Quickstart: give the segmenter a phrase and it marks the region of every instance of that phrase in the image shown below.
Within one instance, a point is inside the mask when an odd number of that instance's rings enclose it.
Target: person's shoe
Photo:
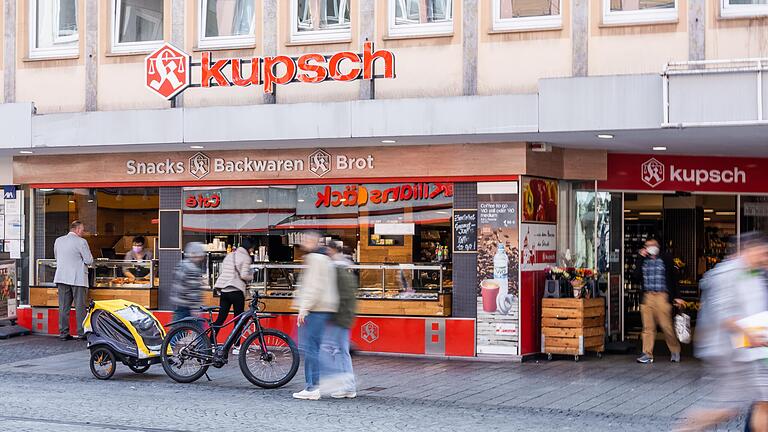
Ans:
[[[673,353],[672,352],[670,361],[674,363],[680,363],[681,361],[681,356],[679,352],[677,353]]]
[[[239,355],[240,351],[240,347],[238,346],[234,346],[232,350],[232,354],[236,356],[237,355]]]
[[[642,356],[636,359],[636,360],[638,363],[647,364],[653,363],[654,359],[654,358],[646,354],[643,354]]]
[[[321,398],[321,394],[319,390],[306,390],[306,389],[299,392],[293,394],[293,398],[297,399],[306,400],[318,400]]]
[[[59,340],[64,341],[72,340],[74,339],[71,335],[67,334],[68,335],[63,335],[59,336]]]
[[[77,340],[85,340],[87,339],[85,335],[79,335],[74,338]]]
[[[356,398],[357,394],[353,391],[339,391],[341,392],[336,392],[331,394],[331,397],[335,399],[342,399],[347,398],[351,399]]]

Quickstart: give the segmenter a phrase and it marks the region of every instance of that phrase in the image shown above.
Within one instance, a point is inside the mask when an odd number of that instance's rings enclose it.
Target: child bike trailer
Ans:
[[[96,378],[105,380],[111,378],[119,361],[129,367],[134,373],[145,373],[152,364],[161,362],[161,348],[165,333],[164,328],[154,315],[138,304],[123,300],[91,301],[84,324],[87,346],[90,351],[90,370]]]

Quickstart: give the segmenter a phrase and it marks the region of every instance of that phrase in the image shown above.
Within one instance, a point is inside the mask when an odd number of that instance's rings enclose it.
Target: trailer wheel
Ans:
[[[106,380],[111,378],[115,372],[116,368],[116,361],[114,353],[108,348],[102,346],[96,348],[91,351],[90,368],[92,373],[97,379]]]

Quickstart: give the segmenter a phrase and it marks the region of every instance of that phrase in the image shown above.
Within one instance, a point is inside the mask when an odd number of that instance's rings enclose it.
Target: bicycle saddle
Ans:
[[[201,306],[200,309],[201,311],[206,312],[214,312],[219,310],[221,308],[218,306]]]

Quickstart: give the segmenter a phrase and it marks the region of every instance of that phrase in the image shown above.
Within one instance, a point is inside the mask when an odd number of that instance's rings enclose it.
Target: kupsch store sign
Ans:
[[[608,154],[608,180],[598,182],[598,187],[606,190],[708,192],[751,193],[768,191],[768,159],[750,158],[734,158],[644,155],[636,154]]]
[[[202,52],[200,63],[193,63],[189,54],[167,42],[145,58],[145,84],[150,91],[166,99],[171,99],[190,87],[201,87],[206,88],[214,86],[232,87],[262,86],[264,93],[272,93],[277,85],[285,85],[293,82],[316,83],[327,81],[350,81],[361,79],[371,80],[375,78],[391,79],[395,77],[395,56],[390,50],[375,50],[372,42],[364,42],[362,54],[349,51],[340,52],[330,55],[311,53],[295,57],[280,55],[272,57],[228,58],[214,60],[212,52]],[[192,83],[191,67],[200,67],[200,82]],[[375,76],[376,59],[383,63],[383,75]]]

